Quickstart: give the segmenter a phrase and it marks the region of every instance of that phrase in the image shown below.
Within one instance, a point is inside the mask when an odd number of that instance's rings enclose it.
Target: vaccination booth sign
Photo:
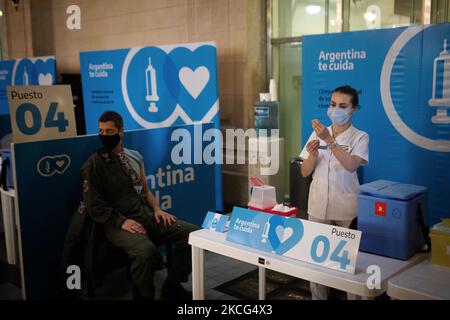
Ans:
[[[83,89],[83,95],[86,113],[86,129],[88,133],[97,132],[98,128],[97,120],[104,110],[113,110],[118,112],[123,116],[125,126],[128,130],[145,128],[164,127],[179,124],[190,124],[201,121],[205,123],[214,122],[218,125],[218,96],[216,50],[215,43],[195,43],[184,45],[136,48],[80,53],[80,59]]]
[[[226,240],[267,252],[299,260],[344,272],[354,274],[361,235],[360,231],[299,219],[234,207]]]
[[[380,179],[386,179],[428,187],[428,224],[438,223],[441,217],[448,216],[450,205],[450,48],[450,24],[433,25],[311,36],[304,36],[303,41],[302,73],[304,78],[302,100],[302,140],[304,145],[312,132],[311,120],[316,118],[329,126],[330,120],[326,117],[332,90],[338,86],[351,85],[360,92],[360,108],[353,117],[353,125],[369,134],[370,140],[369,146],[370,154],[369,165],[363,168],[362,178],[364,183]]]
[[[7,90],[8,92],[8,99],[10,107],[13,139],[13,143],[41,140],[45,140],[65,137],[76,136],[76,129],[74,109],[70,85],[56,85],[54,86],[9,86]]]

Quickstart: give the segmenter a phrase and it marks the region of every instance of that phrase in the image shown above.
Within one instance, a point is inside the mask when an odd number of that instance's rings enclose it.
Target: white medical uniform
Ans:
[[[353,220],[357,215],[357,198],[359,190],[359,183],[356,171],[352,173],[348,172],[328,148],[318,150],[319,154],[309,190],[308,213],[310,221],[340,226],[348,228]],[[336,142],[346,151],[352,155],[359,156],[363,161],[363,165],[367,164],[369,160],[369,154],[368,150],[369,138],[368,134],[355,128],[352,125],[335,138]],[[324,300],[328,299],[329,293],[329,288],[323,285],[311,282],[310,286],[313,300]],[[305,146],[300,155],[300,157],[306,160],[309,156]],[[314,131],[309,138],[307,143],[312,140],[319,140]],[[347,296],[349,300],[359,299],[359,297],[348,293]],[[321,146],[326,146],[325,142],[319,139]],[[331,126],[327,128],[332,136],[332,131]]]
[[[336,221],[352,221],[357,215],[357,197],[359,190],[359,183],[356,171],[352,173],[348,172],[328,148],[318,150],[319,154],[316,166],[313,174],[309,192],[308,209],[308,214],[316,219]],[[368,134],[362,131],[357,129],[352,125],[336,137],[336,142],[352,155],[358,156],[362,159],[364,165],[368,163],[369,159],[369,149],[368,151],[369,138]],[[309,138],[308,141],[319,139],[321,147],[327,144],[318,138],[314,131]],[[306,160],[309,156],[305,146],[299,156]],[[331,136],[332,132],[331,126],[327,127]]]

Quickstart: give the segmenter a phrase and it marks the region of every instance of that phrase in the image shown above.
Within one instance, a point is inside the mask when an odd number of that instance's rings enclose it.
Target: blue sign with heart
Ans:
[[[37,166],[38,172],[41,176],[46,177],[51,176],[56,173],[61,174],[65,172],[69,166],[71,161],[69,156],[64,154],[65,155],[49,156],[45,156],[41,158],[38,162]]]
[[[295,219],[237,207],[234,207],[227,236],[227,240],[257,249],[282,255],[300,244],[304,231],[303,222],[299,219]]]
[[[199,47],[193,51],[185,47],[180,47],[171,51],[169,55],[170,59],[175,65],[176,75],[180,81],[174,82],[173,89],[173,94],[178,94],[178,101],[183,110],[188,110],[188,115],[193,119],[200,120],[204,118],[209,111],[211,106],[213,106],[217,103],[218,95],[216,56],[216,48],[210,45]]]
[[[136,129],[162,127],[184,124],[191,124],[195,122],[214,123],[219,127],[218,91],[216,54],[216,47],[214,43],[195,43],[171,46],[159,46],[80,53],[80,60],[87,133],[96,133],[98,129],[97,121],[102,112],[113,109],[122,115],[126,129]]]
[[[6,88],[10,85],[53,85],[56,81],[56,61],[54,55],[45,57],[25,58],[21,59],[0,61],[0,115],[9,114],[8,102]]]
[[[271,215],[269,219],[270,226],[269,233],[269,240],[276,254],[282,255],[299,243],[303,235],[303,225],[301,221],[297,219],[293,219],[280,216],[276,215]]]

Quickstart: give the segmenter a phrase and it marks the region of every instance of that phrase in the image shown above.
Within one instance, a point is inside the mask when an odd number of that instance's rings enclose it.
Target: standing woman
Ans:
[[[342,86],[333,90],[330,105],[327,111],[328,116],[333,123],[328,128],[316,119],[312,120],[313,131],[300,155],[303,160],[301,167],[301,174],[305,177],[313,174],[309,195],[308,206],[308,217],[310,221],[334,225],[348,228],[353,220],[357,215],[357,198],[359,190],[359,184],[357,170],[360,166],[368,164],[369,157],[368,152],[369,138],[368,134],[352,126],[351,118],[360,102],[357,91],[349,86]],[[327,300],[329,295],[329,288],[315,283],[311,283],[312,300]]]

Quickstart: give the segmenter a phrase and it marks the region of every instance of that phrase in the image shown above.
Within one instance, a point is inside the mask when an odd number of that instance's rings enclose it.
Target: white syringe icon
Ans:
[[[50,163],[49,161],[46,161],[46,173],[49,174],[51,170]]]
[[[156,112],[159,110],[156,106],[156,102],[159,101],[159,97],[157,91],[156,71],[152,65],[151,63],[151,59],[149,56],[149,63],[147,68],[145,72],[146,82],[146,101],[150,102],[148,110],[150,111],[148,112]]]
[[[24,68],[23,79],[23,85],[28,86],[29,84],[29,75],[28,75],[26,67]]]
[[[432,123],[437,124],[450,124],[450,117],[447,113],[447,109],[450,108],[450,55],[447,49],[447,39],[444,39],[443,44],[443,50],[436,59],[435,57],[433,68],[433,78],[432,97],[429,101],[429,106],[437,108],[436,114],[432,118]]]
[[[270,224],[268,220],[265,224],[263,232],[261,241],[262,243],[266,243],[268,238],[269,228],[270,230]]]

